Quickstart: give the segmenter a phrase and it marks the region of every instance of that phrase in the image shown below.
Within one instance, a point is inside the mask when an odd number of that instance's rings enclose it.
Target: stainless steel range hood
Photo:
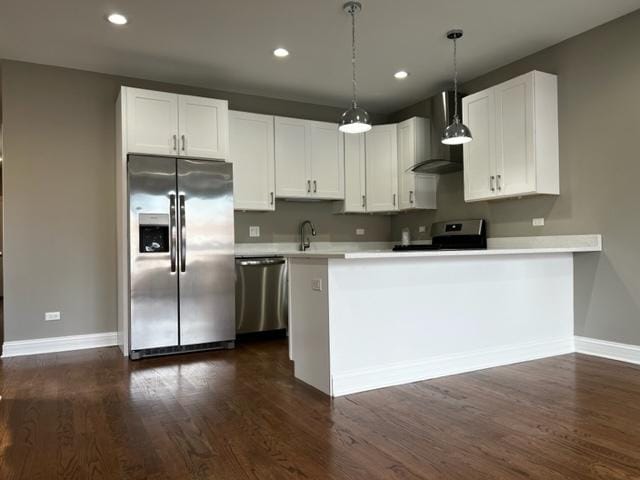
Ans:
[[[418,173],[448,173],[462,170],[463,166],[463,152],[462,145],[448,146],[441,143],[441,137],[446,126],[450,124],[453,120],[455,101],[458,101],[458,112],[461,113],[461,101],[462,95],[458,93],[458,99],[454,98],[454,91],[444,91],[431,98],[431,148],[429,157],[411,167],[411,171]]]

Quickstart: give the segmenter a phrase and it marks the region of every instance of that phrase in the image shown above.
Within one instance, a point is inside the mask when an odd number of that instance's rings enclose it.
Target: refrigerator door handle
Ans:
[[[170,236],[171,234],[170,243],[170,249],[171,273],[176,273],[176,261],[177,239],[176,212],[176,194],[169,194],[170,204]]]
[[[185,195],[180,193],[179,198],[180,220],[180,270],[183,274],[186,270],[186,225],[185,202]]]

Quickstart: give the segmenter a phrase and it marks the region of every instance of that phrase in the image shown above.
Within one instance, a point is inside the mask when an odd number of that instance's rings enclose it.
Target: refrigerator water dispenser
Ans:
[[[164,253],[169,252],[170,245],[169,244],[169,215],[163,214],[139,214],[139,253]]]

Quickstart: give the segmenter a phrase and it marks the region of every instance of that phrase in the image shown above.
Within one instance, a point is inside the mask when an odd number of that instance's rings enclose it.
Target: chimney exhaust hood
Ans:
[[[444,130],[453,120],[455,102],[458,101],[458,111],[461,111],[461,103],[462,95],[459,93],[456,99],[453,91],[444,91],[431,98],[431,148],[429,157],[411,167],[411,171],[418,173],[436,173],[440,174],[454,172],[462,170],[463,166],[463,150],[462,145],[453,145],[449,146],[441,143],[442,134]]]

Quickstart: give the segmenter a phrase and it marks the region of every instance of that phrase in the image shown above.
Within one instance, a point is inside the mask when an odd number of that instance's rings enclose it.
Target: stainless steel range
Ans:
[[[431,229],[432,244],[420,244],[398,245],[393,248],[394,251],[446,250],[487,249],[487,243],[486,222],[482,219],[469,220],[438,222],[432,224]]]

